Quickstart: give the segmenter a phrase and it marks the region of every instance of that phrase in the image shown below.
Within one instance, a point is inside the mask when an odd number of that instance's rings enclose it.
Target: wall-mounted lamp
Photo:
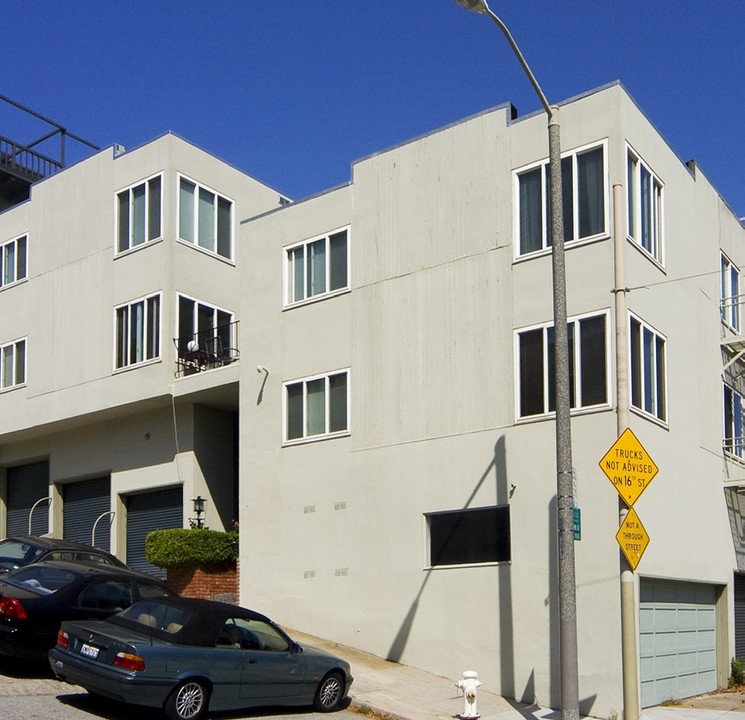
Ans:
[[[204,525],[204,521],[202,517],[205,511],[205,506],[206,500],[199,495],[197,497],[192,499],[194,512],[196,516],[196,524],[197,528],[201,529]]]
[[[258,365],[256,369],[258,373],[264,373],[268,376],[269,372],[267,368],[261,365]]]

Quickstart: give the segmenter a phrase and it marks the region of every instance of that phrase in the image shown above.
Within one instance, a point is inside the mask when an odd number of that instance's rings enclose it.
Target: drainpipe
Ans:
[[[628,318],[626,295],[629,290],[625,285],[625,221],[623,195],[623,186],[616,183],[613,187],[613,203],[614,225],[613,229],[614,257],[615,334],[616,354],[616,384],[617,434],[618,438],[629,426],[629,399]],[[623,554],[619,549],[620,573],[621,618],[624,720],[639,720],[640,712],[637,649],[636,599],[634,574]],[[619,495],[619,527],[623,522],[628,512],[627,506]]]

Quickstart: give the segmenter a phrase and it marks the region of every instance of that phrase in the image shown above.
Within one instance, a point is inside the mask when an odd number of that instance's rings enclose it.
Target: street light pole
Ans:
[[[564,235],[559,112],[557,106],[551,106],[507,27],[489,7],[485,0],[456,0],[462,7],[489,16],[504,34],[538,96],[548,116],[548,123],[552,257],[555,371],[555,384],[558,553],[561,690],[562,720],[579,720],[578,668],[573,510],[574,506],[571,445],[569,352],[567,322]]]

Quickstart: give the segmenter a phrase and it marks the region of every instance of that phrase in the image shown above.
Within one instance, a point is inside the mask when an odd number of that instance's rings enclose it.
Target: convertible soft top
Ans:
[[[164,640],[181,644],[210,647],[214,645],[219,634],[228,618],[243,618],[263,621],[277,627],[270,619],[260,613],[231,604],[214,601],[177,596],[140,600],[124,611],[109,618],[107,622],[145,633]]]

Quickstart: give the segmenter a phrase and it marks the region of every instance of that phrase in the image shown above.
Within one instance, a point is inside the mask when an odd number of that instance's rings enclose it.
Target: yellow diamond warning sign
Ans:
[[[608,451],[599,463],[600,467],[629,507],[633,505],[658,472],[658,468],[631,430],[627,428]]]
[[[643,554],[649,543],[650,539],[635,510],[630,508],[617,533],[616,537],[621,549],[629,563],[630,567],[635,570],[640,561]]]

